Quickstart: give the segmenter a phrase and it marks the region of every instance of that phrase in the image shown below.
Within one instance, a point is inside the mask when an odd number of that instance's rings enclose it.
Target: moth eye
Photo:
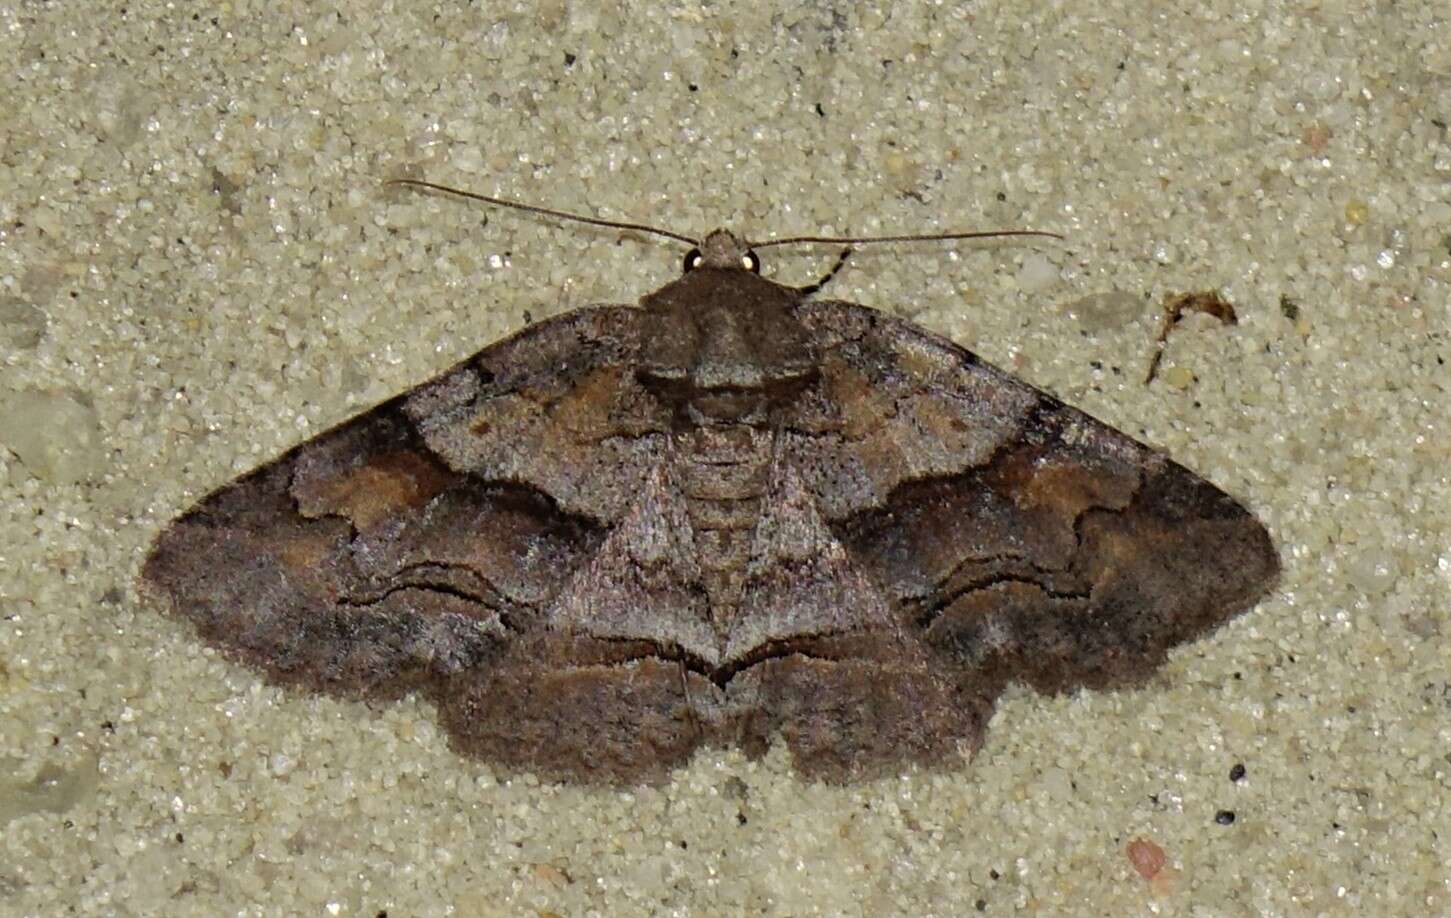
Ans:
[[[699,267],[703,260],[703,256],[701,252],[698,248],[692,248],[686,255],[684,259],[683,269],[683,273],[687,273]]]
[[[743,267],[747,270],[753,273],[759,273],[761,265],[760,258],[752,251],[748,251],[742,256],[741,261]]]

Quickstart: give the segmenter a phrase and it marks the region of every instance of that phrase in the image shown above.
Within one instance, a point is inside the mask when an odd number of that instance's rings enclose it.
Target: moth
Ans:
[[[908,321],[764,278],[750,243],[717,229],[687,257],[684,275],[630,305],[594,305],[536,323],[211,493],[160,534],[143,566],[142,585],[214,645],[280,683],[349,698],[386,701],[416,691],[432,701],[455,749],[503,767],[571,781],[625,783],[662,781],[701,746],[737,746],[754,757],[781,740],[806,778],[851,781],[918,764],[946,764],[980,747],[997,696],[1012,682],[1050,693],[1141,684],[1175,645],[1196,638],[1254,604],[1276,579],[1280,561],[1265,529],[1237,500],[1163,455]]]

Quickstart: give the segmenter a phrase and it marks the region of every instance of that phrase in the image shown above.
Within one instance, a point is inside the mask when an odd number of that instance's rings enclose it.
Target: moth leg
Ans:
[[[832,267],[819,279],[813,283],[795,288],[796,292],[803,297],[815,294],[834,278],[844,266],[853,251],[850,247],[846,247],[841,252]]]

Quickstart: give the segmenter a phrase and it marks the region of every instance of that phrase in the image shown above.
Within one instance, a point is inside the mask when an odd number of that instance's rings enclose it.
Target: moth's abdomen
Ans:
[[[675,435],[675,479],[684,498],[712,610],[735,606],[768,485],[773,441],[770,432],[747,424],[726,424],[694,427]]]

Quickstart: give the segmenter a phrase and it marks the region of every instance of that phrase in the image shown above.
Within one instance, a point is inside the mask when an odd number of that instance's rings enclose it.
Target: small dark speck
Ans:
[[[690,83],[688,86],[688,90],[693,93],[698,91],[699,89],[698,85],[694,83]]]
[[[563,58],[566,67],[570,67],[577,61],[577,56],[570,52],[565,52]]]
[[[823,106],[819,103],[816,103],[814,107],[815,111],[819,116],[824,118],[825,114]]]
[[[987,908],[987,902],[983,899],[977,899],[975,902],[975,907],[978,912],[985,912]]]
[[[996,880],[1000,879],[1001,875],[995,869],[991,869],[989,873],[990,879]]]
[[[1238,782],[1244,778],[1246,773],[1246,769],[1243,763],[1237,763],[1229,770],[1229,779],[1234,782]]]
[[[738,812],[737,817],[738,825],[745,826],[748,822],[748,817],[742,812]]]
[[[1003,192],[998,192],[995,196],[997,201],[1001,202],[1005,202],[1007,199],[1007,195]]]
[[[1233,824],[1235,820],[1235,812],[1228,810],[1222,810],[1216,813],[1215,818],[1216,823],[1223,826],[1228,826]]]
[[[174,837],[176,842],[179,844],[184,843],[184,834],[181,832],[177,832]]]

